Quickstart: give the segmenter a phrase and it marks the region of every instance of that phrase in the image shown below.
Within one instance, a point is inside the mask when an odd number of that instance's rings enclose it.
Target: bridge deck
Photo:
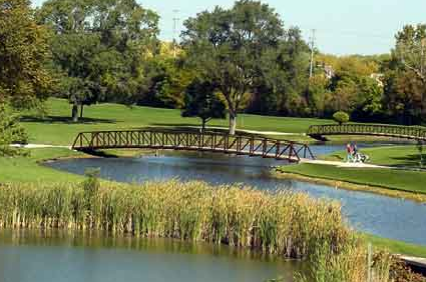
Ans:
[[[316,139],[321,139],[325,136],[332,135],[363,135],[378,136],[394,138],[411,139],[413,140],[426,141],[426,128],[417,126],[403,126],[391,125],[369,124],[347,124],[341,125],[334,124],[330,125],[325,125],[311,126],[306,134]]]
[[[199,151],[224,153],[228,154],[245,155],[256,157],[271,158],[279,160],[287,160],[293,162],[298,162],[302,159],[315,159],[310,149],[306,144],[283,140],[245,136],[233,136],[224,134],[212,133],[177,132],[169,131],[151,130],[147,129],[144,130],[108,131],[86,132],[80,133],[76,138],[72,147],[73,149],[81,151],[92,151],[106,149],[141,148],[178,150]]]

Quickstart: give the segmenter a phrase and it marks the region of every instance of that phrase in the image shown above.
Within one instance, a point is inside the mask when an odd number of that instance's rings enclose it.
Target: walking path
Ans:
[[[306,136],[306,134],[304,133],[289,133],[285,132],[269,131],[264,131],[250,130],[238,129],[237,132],[240,132],[252,134],[266,135],[283,136]],[[211,129],[228,130],[228,128],[226,127],[209,127],[206,129]],[[189,128],[194,128],[201,129],[201,127],[197,126],[192,126]]]
[[[331,161],[319,160],[314,160],[304,159],[300,162],[302,163],[315,164],[327,165],[345,168],[380,168],[391,169],[391,167],[386,166],[382,166],[364,163],[346,162]]]
[[[11,147],[20,148],[32,149],[49,148],[60,148],[71,149],[71,146],[60,146],[54,145],[36,144],[28,144],[24,145],[18,144],[12,144]]]

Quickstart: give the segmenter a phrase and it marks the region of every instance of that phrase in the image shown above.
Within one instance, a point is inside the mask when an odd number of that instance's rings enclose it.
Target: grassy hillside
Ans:
[[[44,118],[38,118],[33,115],[29,114],[23,118],[23,123],[30,135],[30,142],[34,143],[58,145],[70,145],[79,131],[103,130],[128,129],[135,129],[148,126],[200,126],[200,121],[196,118],[182,118],[179,110],[162,109],[145,107],[128,107],[123,105],[111,104],[102,104],[85,107],[84,114],[84,118],[79,124],[73,124],[70,120],[70,115],[71,109],[69,104],[66,100],[56,99],[49,99],[46,104],[48,115]],[[305,133],[310,125],[329,123],[329,120],[294,118],[270,117],[241,114],[238,120],[238,128],[247,130],[280,132],[291,133]],[[225,120],[213,120],[207,126],[212,126],[227,127],[229,121]]]

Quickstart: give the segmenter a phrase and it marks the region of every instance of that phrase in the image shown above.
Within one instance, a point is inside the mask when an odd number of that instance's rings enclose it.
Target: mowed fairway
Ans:
[[[424,172],[400,170],[368,168],[344,168],[326,165],[308,164],[298,164],[300,165],[284,166],[279,169],[282,172],[287,173],[291,173],[313,178],[347,182],[349,183],[379,187],[387,189],[404,191],[422,194],[426,194],[426,187],[425,183],[426,177],[426,173]]]
[[[400,167],[413,167],[418,168],[421,160],[418,148],[412,144],[408,146],[392,146],[372,148],[368,148],[362,149],[362,153],[370,156],[370,163],[380,165]],[[325,157],[325,159],[330,160],[338,160],[343,161],[346,157],[346,152],[339,152]],[[426,155],[423,151],[423,159],[426,160]],[[423,150],[426,151],[426,145]]]
[[[71,122],[70,118],[71,108],[69,104],[66,100],[58,99],[51,99],[46,102],[47,112],[47,116],[43,118],[38,118],[31,114],[23,117],[23,124],[27,130],[30,136],[30,143],[57,145],[71,145],[78,132],[86,131],[103,130],[128,129],[136,129],[148,126],[170,126],[174,127],[185,126],[200,126],[200,120],[197,118],[182,118],[180,110],[176,110],[142,107],[128,107],[123,105],[113,104],[100,104],[84,108],[84,118],[80,122],[75,124]],[[238,120],[238,129],[301,134],[306,132],[310,125],[319,124],[330,123],[330,120],[295,118],[271,117],[241,114]],[[222,127],[227,128],[228,120],[213,120],[207,126]]]
[[[84,177],[53,169],[42,165],[41,163],[46,160],[61,157],[76,157],[82,154],[66,149],[58,148],[44,148],[38,149],[28,150],[29,156],[20,156],[12,158],[0,158],[0,183],[24,183],[28,182],[37,183],[50,183],[82,181]]]

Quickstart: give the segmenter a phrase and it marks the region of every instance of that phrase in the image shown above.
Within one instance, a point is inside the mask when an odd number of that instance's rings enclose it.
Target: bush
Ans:
[[[348,114],[346,112],[340,111],[338,112],[337,112],[333,115],[333,119],[341,125],[345,123],[349,122],[350,119]]]
[[[24,151],[17,148],[10,147],[10,144],[23,144],[27,143],[28,137],[23,127],[20,125],[19,120],[20,116],[6,103],[0,102],[0,157],[9,156],[19,155],[24,153]]]

